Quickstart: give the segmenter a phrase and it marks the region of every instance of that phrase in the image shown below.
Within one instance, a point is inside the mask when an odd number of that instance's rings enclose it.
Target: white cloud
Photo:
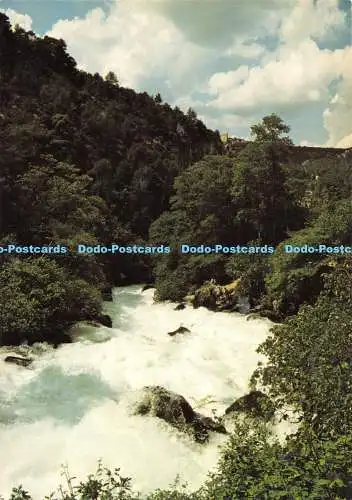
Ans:
[[[225,113],[220,116],[211,116],[206,113],[200,113],[197,117],[201,120],[206,124],[206,126],[213,130],[217,129],[221,132],[233,130],[234,128],[237,130],[237,134],[243,137],[248,133],[249,126],[248,125],[248,119],[243,117],[244,116],[229,113]]]
[[[248,59],[257,59],[261,56],[266,52],[266,48],[264,46],[252,41],[245,41],[235,40],[234,44],[230,48],[225,51],[225,54],[229,56],[235,56]]]
[[[344,25],[344,14],[338,7],[338,0],[197,0],[114,0],[105,12],[99,8],[93,8],[84,18],[62,19],[55,23],[48,35],[65,39],[69,52],[77,61],[79,67],[93,73],[98,72],[104,75],[110,70],[116,73],[121,84],[140,90],[165,92],[183,109],[192,106],[210,127],[242,131],[246,122],[256,120],[265,113],[275,111],[292,116],[304,107],[326,108],[322,122],[329,134],[329,144],[336,144],[351,133],[349,125],[351,94],[351,77],[345,66],[352,67],[348,48],[336,50],[322,50],[317,42],[326,41]],[[8,10],[12,22],[26,23],[26,29],[31,29],[31,17]],[[271,51],[265,47],[266,36],[271,39]],[[332,82],[338,89],[330,96]],[[302,131],[302,136],[311,136]]]
[[[166,19],[159,13],[150,9],[150,5],[143,2],[138,2],[138,9],[133,8],[135,2],[122,2],[112,6],[110,12],[106,15],[100,7],[92,10],[83,19],[61,20],[57,22],[47,34],[57,38],[63,38],[67,43],[69,51],[78,62],[80,67],[89,71],[104,74],[111,70],[116,72],[121,84],[140,89],[144,80],[148,78],[158,78],[163,82],[168,81],[171,86],[184,82],[185,75],[189,75],[191,67],[196,77],[196,70],[206,61],[211,51],[189,42],[173,23]]]
[[[217,73],[212,76],[209,80],[208,85],[208,93],[211,95],[220,95],[222,92],[231,91],[235,85],[237,87],[245,82],[249,76],[250,71],[248,66],[241,66],[236,70],[227,72]]]
[[[296,5],[290,14],[283,22],[280,31],[280,35],[283,42],[292,45],[296,45],[310,38],[321,40],[329,36],[337,29],[343,26],[345,19],[345,14],[339,9],[338,0],[306,0],[297,0]]]
[[[296,3],[289,15],[284,19],[278,32],[279,38],[279,45],[275,51],[264,54],[258,51],[258,56],[263,55],[262,59],[253,66],[243,65],[232,71],[218,72],[209,77],[207,92],[212,99],[209,104],[210,107],[227,112],[232,111],[244,115],[255,116],[258,111],[269,112],[278,108],[282,111],[294,111],[300,105],[309,105],[315,103],[328,104],[331,97],[329,87],[333,83],[337,84],[338,92],[333,98],[323,117],[325,127],[329,134],[328,145],[335,145],[351,132],[352,97],[351,56],[351,47],[335,50],[322,50],[316,41],[326,39],[335,30],[344,26],[345,14],[338,8],[338,0],[296,0]]]
[[[201,84],[201,79],[205,78],[218,59],[220,53],[230,56],[254,58],[263,53],[264,49],[256,40],[257,35],[265,34],[278,27],[294,0],[252,0],[244,3],[232,0],[194,0],[190,1],[170,0],[116,0],[111,5],[108,14],[99,8],[91,10],[85,18],[63,19],[57,22],[47,34],[51,36],[65,39],[69,50],[81,68],[93,72],[105,73],[110,70],[116,72],[122,84],[140,88],[144,79],[157,78],[171,82],[172,86],[179,85],[193,87]]]
[[[317,147],[321,147],[324,145],[320,144],[314,143],[307,140],[301,140],[299,144],[300,146]]]
[[[189,40],[199,45],[214,48],[218,50],[228,49],[234,43],[277,31],[280,24],[297,0],[194,0],[190,1],[184,0],[148,0],[148,7],[152,10],[163,13],[185,36]]]
[[[350,138],[352,134],[352,54],[352,47],[347,47],[344,52],[344,56],[341,65],[341,78],[335,94],[331,99],[329,105],[324,111],[323,118],[325,127],[329,134],[329,138],[327,145],[332,146],[345,147],[340,145],[350,142]]]
[[[214,94],[214,81],[217,86],[217,97],[212,101],[211,105],[217,108],[224,109],[244,110],[255,109],[261,106],[269,107],[278,104],[284,104],[288,107],[293,107],[300,103],[307,103],[320,100],[327,95],[329,84],[341,75],[344,56],[344,50],[328,51],[320,50],[314,41],[309,40],[301,43],[299,47],[293,48],[283,46],[275,54],[271,60],[267,61],[264,65],[251,68],[243,66],[232,72],[214,74],[209,81],[209,94]]]
[[[342,148],[352,148],[352,133],[351,133],[340,140],[335,146],[335,147]]]
[[[19,13],[12,9],[0,9],[0,11],[7,15],[13,27],[17,24],[24,29],[28,31],[32,30],[32,19],[29,15],[25,14]]]

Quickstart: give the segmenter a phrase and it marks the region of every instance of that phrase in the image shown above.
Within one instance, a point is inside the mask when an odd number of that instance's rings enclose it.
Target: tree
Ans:
[[[26,173],[17,178],[15,192],[18,200],[16,207],[18,218],[18,234],[23,241],[28,241],[40,243],[71,237],[78,232],[85,231],[97,234],[104,225],[104,213],[106,207],[102,199],[96,196],[88,195],[88,188],[91,183],[92,179],[86,175],[80,175],[76,167],[62,162],[58,162],[51,156],[43,156],[39,165],[32,165]]]
[[[197,114],[194,109],[190,107],[190,109],[189,107],[186,114],[187,116],[187,118],[193,121],[196,121],[197,119]]]
[[[226,243],[234,241],[234,222],[235,211],[230,191],[233,168],[233,161],[229,158],[222,156],[207,156],[202,160],[187,168],[180,176],[175,179],[174,187],[176,192],[171,201],[172,211],[181,210],[185,212],[192,228],[192,240],[196,243],[216,243],[220,242]]]
[[[210,245],[220,243],[226,245],[237,241],[237,229],[234,222],[235,216],[235,210],[230,192],[233,164],[231,159],[221,156],[208,156],[184,170],[181,175],[176,178],[174,184],[175,194],[171,199],[171,209],[154,221],[150,227],[150,237],[152,241],[169,245],[177,248],[183,243]],[[166,299],[179,300],[186,294],[187,290],[195,284],[199,285],[211,276],[221,282],[226,281],[229,277],[225,271],[225,257],[221,255],[200,255],[196,256],[180,255],[178,249],[168,255],[157,258],[155,272],[157,289],[160,299]]]
[[[288,230],[302,227],[304,220],[304,211],[296,205],[286,186],[285,172],[282,167],[283,157],[283,152],[287,150],[287,146],[290,142],[289,138],[280,136],[283,132],[287,132],[289,129],[276,114],[263,118],[262,123],[251,127],[255,140],[250,144],[238,155],[232,183],[232,194],[237,208],[237,220],[242,226],[247,240],[255,239],[269,244],[276,243],[284,238]]]
[[[260,123],[255,125],[251,126],[251,135],[256,143],[264,143],[268,142],[272,144],[278,144],[290,146],[294,144],[288,136],[282,136],[290,132],[290,127],[286,124],[283,121],[279,116],[274,113],[264,117]]]
[[[115,72],[111,71],[109,71],[105,76],[105,81],[113,85],[116,85],[116,87],[119,83],[119,81]]]

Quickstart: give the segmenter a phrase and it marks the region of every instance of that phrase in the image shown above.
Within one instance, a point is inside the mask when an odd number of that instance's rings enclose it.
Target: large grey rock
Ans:
[[[200,288],[195,291],[193,301],[193,308],[204,307],[214,311],[237,311],[239,304],[239,300],[240,296],[238,291],[240,280],[237,280],[227,285],[217,285],[213,280],[211,280],[203,284]]]
[[[135,414],[142,415],[152,415],[165,421],[177,429],[190,435],[197,443],[204,443],[208,441],[210,431],[226,433],[225,427],[221,424],[214,421],[210,418],[195,412],[191,406],[184,397],[160,386],[146,386],[143,390],[142,397],[135,407]]]

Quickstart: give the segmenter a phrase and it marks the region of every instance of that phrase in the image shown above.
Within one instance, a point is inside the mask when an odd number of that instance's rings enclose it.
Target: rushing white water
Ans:
[[[21,484],[32,493],[35,500],[40,500],[63,482],[60,473],[62,463],[68,465],[70,473],[80,479],[95,471],[99,457],[108,467],[120,467],[123,475],[132,477],[134,487],[145,492],[170,485],[178,474],[193,490],[201,485],[210,469],[216,465],[220,445],[227,438],[213,433],[208,445],[197,445],[161,420],[148,416],[131,416],[130,405],[136,398],[136,391],[146,385],[159,385],[183,395],[195,409],[211,417],[213,409],[220,416],[227,406],[248,390],[249,377],[260,357],[254,350],[267,336],[271,322],[264,320],[247,321],[245,316],[234,313],[214,313],[203,308],[174,311],[175,304],[153,304],[153,289],[142,293],[140,286],[115,289],[113,303],[106,303],[106,312],[113,317],[114,329],[89,327],[76,328],[76,343],[63,345],[57,349],[48,348],[37,355],[30,369],[4,363],[3,358],[10,353],[3,348],[0,353],[0,493],[7,497],[12,487]],[[192,332],[171,337],[166,334],[182,325],[188,327]]]

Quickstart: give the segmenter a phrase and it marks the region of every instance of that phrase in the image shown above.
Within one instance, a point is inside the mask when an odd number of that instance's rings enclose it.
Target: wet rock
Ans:
[[[155,288],[155,285],[153,284],[147,284],[143,286],[142,291],[143,292],[149,289],[151,289]]]
[[[112,288],[110,287],[106,287],[108,288],[104,288],[101,292],[103,301],[112,302],[113,302]]]
[[[255,306],[257,307],[250,308],[247,314],[246,320],[249,321],[255,319],[261,318],[263,317],[262,312],[262,306],[260,305]]]
[[[15,364],[19,366],[26,367],[28,367],[33,361],[33,359],[29,358],[25,358],[17,356],[6,356],[4,360],[5,362]]]
[[[105,314],[100,314],[91,319],[95,322],[97,322],[104,326],[111,328],[113,324],[112,319],[109,315]]]
[[[261,391],[255,390],[239,398],[233,403],[225,410],[225,415],[230,415],[231,413],[238,412],[246,413],[251,416],[255,417],[262,418],[267,421],[271,419],[274,415],[275,411],[275,406],[271,399]]]
[[[59,328],[53,328],[45,330],[45,329],[35,333],[36,334],[28,333],[24,334],[20,332],[6,332],[1,335],[0,346],[12,346],[10,347],[20,346],[26,343],[31,346],[35,343],[39,343],[46,342],[55,347],[55,348],[63,343],[70,343],[71,341],[69,334],[61,327]]]
[[[77,324],[75,325],[80,324],[88,326],[91,326],[97,328],[101,327],[102,325],[102,323],[97,322],[99,321],[87,320],[89,321],[84,321],[76,323]]]
[[[193,300],[193,308],[204,307],[214,311],[236,311],[239,307],[239,298],[240,300],[239,290],[240,280],[237,280],[227,285],[217,285],[214,280],[210,280],[197,290],[195,292]]]
[[[179,333],[182,334],[186,333],[190,333],[190,330],[188,328],[181,326],[176,329],[176,330],[169,332],[168,333],[169,336],[174,336]]]
[[[143,389],[143,394],[141,400],[137,403],[134,413],[138,415],[144,415],[148,414],[163,420],[179,430],[188,434],[198,443],[204,443],[208,441],[210,431],[217,432],[226,433],[226,429],[222,424],[218,424],[210,418],[197,413],[193,409],[184,397],[160,386],[148,386]]]
[[[251,313],[247,315],[246,320],[249,321],[255,320],[258,319],[262,319],[262,317],[260,313]]]
[[[204,285],[199,289],[195,291],[193,302],[193,308],[205,307],[211,310],[217,310],[216,290],[215,286],[211,285]]]
[[[181,303],[177,305],[174,309],[175,311],[182,310],[186,308],[186,305],[183,303]]]
[[[226,429],[222,423],[214,421],[212,418],[203,415],[198,413],[195,413],[197,418],[202,425],[209,431],[217,432],[220,433],[225,434],[227,433]]]

